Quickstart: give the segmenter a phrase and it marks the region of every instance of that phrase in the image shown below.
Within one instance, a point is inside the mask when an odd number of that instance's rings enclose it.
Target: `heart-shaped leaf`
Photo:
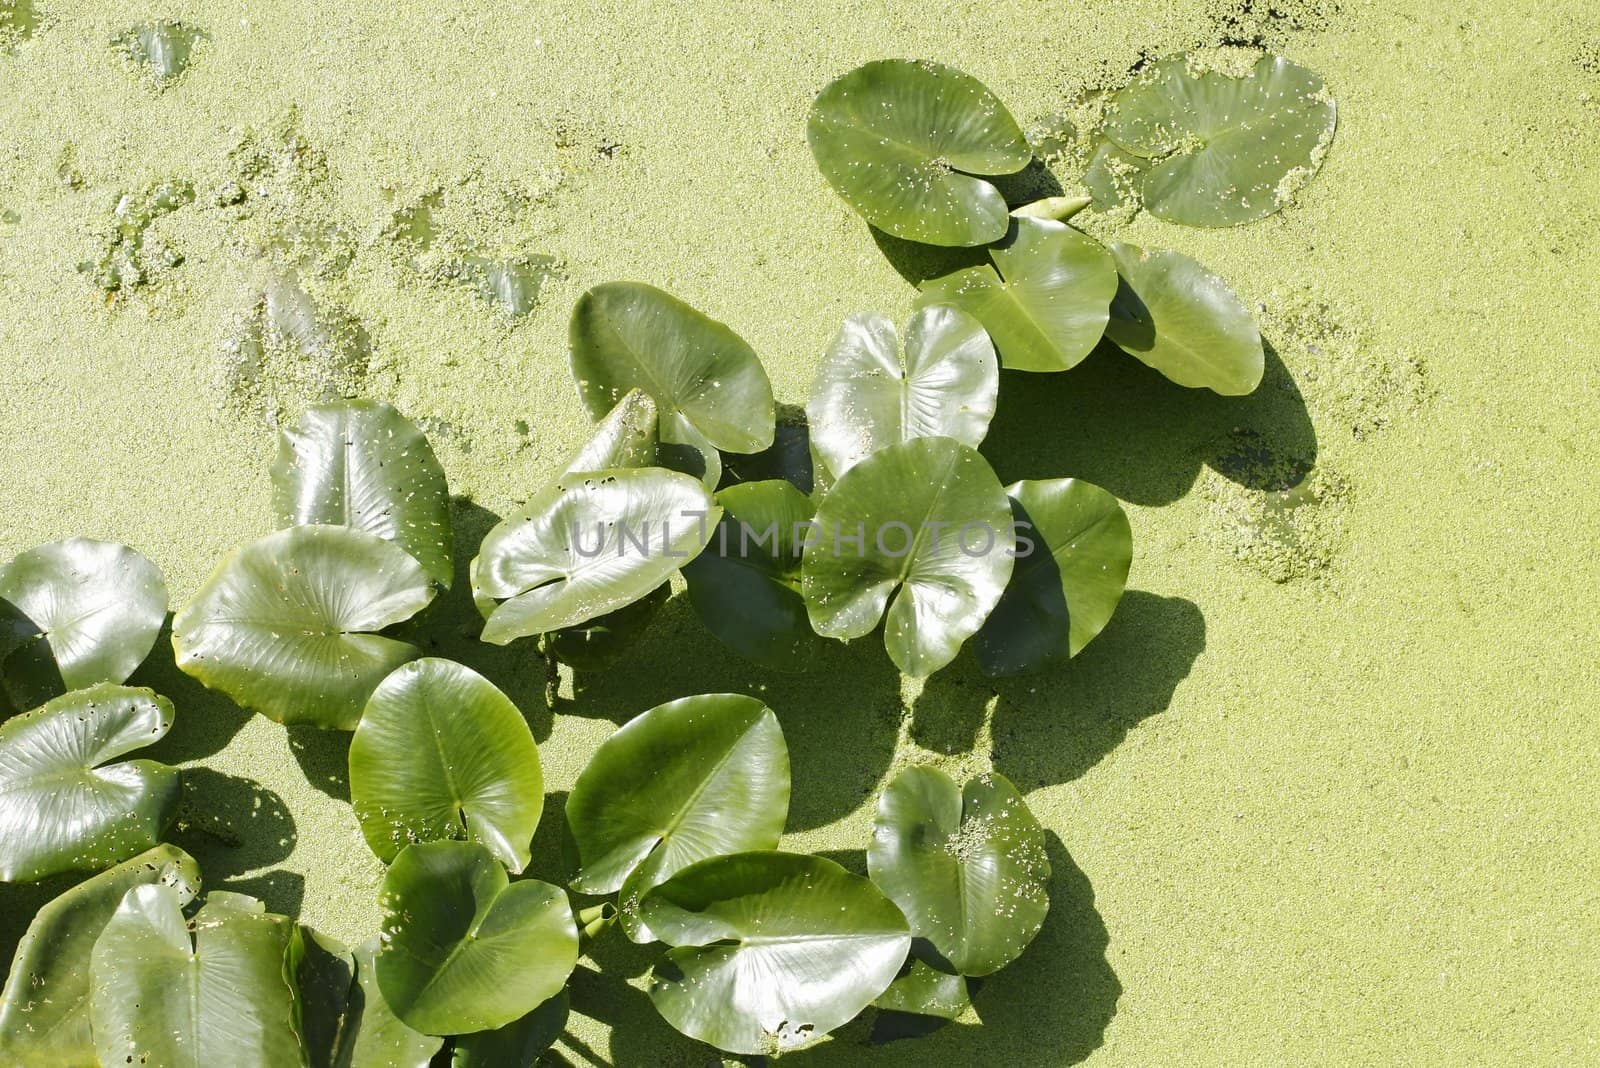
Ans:
[[[782,671],[804,671],[813,666],[825,642],[812,630],[801,590],[802,541],[809,535],[814,509],[808,498],[786,480],[741,483],[719,491],[716,498],[724,513],[705,551],[683,568],[691,603],[707,629],[738,654],[762,666]]]
[[[949,438],[918,438],[882,449],[849,470],[826,495],[817,511],[818,542],[804,554],[802,588],[813,627],[824,636],[847,639],[866,635],[885,620],[885,643],[892,661],[907,675],[925,676],[948,664],[998,601],[1012,571],[1015,542],[1007,496],[986,460],[972,448]]]
[[[281,431],[278,454],[271,469],[278,526],[317,524],[348,526],[382,537],[408,551],[441,586],[448,589],[453,576],[453,542],[449,496],[444,472],[424,434],[394,407],[380,401],[356,400],[312,407],[302,414],[297,424]]]
[[[674,873],[700,860],[716,855],[775,848],[783,831],[790,795],[790,765],[783,735],[775,714],[757,699],[732,693],[687,697],[654,708],[629,721],[599,747],[575,784],[566,802],[566,816],[578,854],[578,869],[570,884],[575,891],[594,895],[624,891],[620,911],[625,930],[639,941],[647,940],[638,918],[638,898]]]
[[[1033,155],[1018,124],[997,97],[978,80],[949,66],[927,61],[885,60],[868,63],[834,80],[817,95],[808,120],[807,139],[819,169],[836,192],[869,223],[896,237],[929,244],[967,246],[995,241],[1005,234],[1008,222],[1006,201],[994,186],[980,177],[1015,173],[1030,164]]]
[[[501,1028],[458,1037],[453,1043],[451,1068],[534,1068],[541,1063],[540,1055],[551,1046],[565,1028],[569,1013],[568,991],[564,989],[527,1015]]]
[[[481,844],[514,873],[528,864],[530,843],[543,805],[543,783],[537,746],[522,715],[508,697],[481,675],[453,661],[427,657],[399,667],[376,688],[357,726],[349,750],[349,780],[353,808],[369,846],[387,863],[411,842],[468,838]]]
[[[983,672],[993,677],[1033,671],[1053,661],[1074,656],[1108,624],[1124,590],[1132,556],[1132,535],[1128,518],[1114,496],[1097,486],[1071,478],[1040,481],[1021,481],[1007,487],[1019,540],[1018,558],[1005,593],[976,636],[974,645]]]
[[[1260,333],[1247,308],[1220,279],[1191,258],[1173,250],[1148,251],[1119,242],[1111,247],[1121,279],[1106,330],[1106,338],[1182,387],[1205,388],[1226,396],[1250,394],[1260,382],[1266,365]]]
[[[773,440],[775,411],[771,385],[755,351],[731,329],[663,291],[643,283],[613,282],[596,286],[580,297],[573,311],[569,332],[571,367],[581,397],[592,418],[604,417],[631,389],[640,388],[654,399],[659,411],[659,434],[663,444],[687,446],[700,454],[705,483],[715,487],[721,470],[717,450],[748,454],[766,448]]]
[[[850,316],[833,342],[818,373],[807,410],[811,439],[836,478],[881,447],[918,437],[945,436],[975,447],[983,440],[996,408],[999,380],[995,349],[980,322],[950,305],[934,305],[914,311],[907,328],[903,355],[893,321],[875,312]]]
[[[491,601],[503,601],[490,610],[482,639],[495,644],[574,626],[623,607],[647,595],[704,547],[719,516],[708,490],[695,478],[658,467],[595,472],[562,479],[538,494],[526,507],[505,518],[485,538],[473,566],[473,582],[483,608]]]
[[[397,1017],[410,1027],[428,1034],[459,1034],[500,1028],[528,1014],[562,988],[577,961],[578,935],[566,895],[555,886],[530,879],[510,884],[505,869],[485,847],[469,842],[439,841],[407,846],[390,867],[383,885],[383,941],[375,959],[378,987]]]
[[[40,908],[17,947],[0,1001],[0,1063],[27,1065],[91,1065],[97,1063],[88,1005],[91,991],[90,954],[96,940],[131,888],[159,882],[175,889],[180,905],[186,905],[200,889],[200,872],[194,860],[177,847],[162,844],[73,887]]]
[[[939,970],[926,962],[913,956],[908,968],[873,1004],[880,1009],[950,1020],[957,1019],[971,1004],[965,976]]]
[[[172,703],[146,689],[104,684],[58,697],[38,709],[0,724],[0,881],[31,881],[62,872],[102,869],[155,846],[175,815],[181,790],[178,770],[146,759],[106,765],[107,761],[160,740],[172,725]]]
[[[427,1068],[443,1045],[443,1039],[416,1031],[398,1019],[384,1000],[377,985],[374,958],[379,946],[379,936],[373,936],[354,951],[356,970],[356,985],[353,989],[346,1024],[342,1030],[333,1062],[334,1068]]]
[[[1315,173],[1332,140],[1337,122],[1335,104],[1318,75],[1279,56],[1263,56],[1247,68],[1222,69],[1193,54],[1173,56],[1151,65],[1113,97],[1102,133],[1130,154],[1150,161],[1139,185],[1145,206],[1155,215],[1187,226],[1224,227],[1259,220],[1279,210]]]
[[[0,619],[0,681],[16,708],[29,709],[73,689],[125,681],[152,650],[168,608],[168,589],[157,566],[127,546],[74,537],[24,551],[0,570],[0,601],[12,606]]]
[[[413,645],[376,633],[411,617],[433,599],[435,588],[420,564],[400,547],[373,534],[343,526],[296,526],[274,533],[225,557],[173,622],[173,641],[179,667],[200,681],[276,721],[352,730],[375,687],[395,668],[419,655]]]
[[[1071,226],[1045,218],[1016,218],[1009,242],[989,250],[993,265],[972,266],[922,283],[918,306],[949,304],[965,311],[980,322],[991,337],[1003,366],[1015,370],[1048,372],[1069,369],[1088,356],[1105,331],[1111,301],[1117,289],[1116,267],[1104,246]]]
[[[776,852],[752,852],[711,858],[684,869],[646,895],[640,906],[645,923],[659,939],[674,947],[651,972],[650,997],[665,1019],[681,1032],[728,1052],[774,1055],[807,1045],[853,1018],[891,985],[911,945],[905,917],[872,883],[823,858]]]
[[[993,774],[971,779],[963,789],[941,771],[930,767],[911,767],[901,772],[881,794],[868,861],[871,878],[902,909],[914,935],[927,940],[955,970],[970,977],[990,974],[1018,957],[1039,931],[1047,911],[1050,869],[1042,830],[1011,782]]]
[[[180,893],[162,884],[137,886],[128,892],[96,942],[91,957],[91,1020],[101,1065],[226,1065],[230,1068],[287,1068],[309,1064],[297,1028],[296,994],[288,966],[292,943],[298,936],[297,925],[287,917],[266,914],[260,902],[242,895],[213,892],[190,926],[185,924]]]

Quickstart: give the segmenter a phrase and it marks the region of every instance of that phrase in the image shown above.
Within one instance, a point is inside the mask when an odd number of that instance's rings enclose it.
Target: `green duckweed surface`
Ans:
[[[937,58],[985,80],[1028,127],[1054,127],[1083,91],[1121,84],[1138,61],[1205,45],[1260,42],[1321,73],[1339,102],[1339,131],[1320,173],[1285,212],[1238,230],[1188,230],[1125,212],[1089,221],[1100,236],[1195,254],[1254,306],[1273,350],[1258,394],[1232,401],[1183,390],[1112,351],[1057,377],[1007,377],[987,450],[1003,479],[1080,475],[1128,500],[1137,547],[1129,593],[1109,629],[1069,666],[1033,679],[986,682],[969,654],[925,684],[902,684],[874,640],[854,642],[813,677],[783,677],[733,662],[676,596],[642,647],[609,673],[564,678],[559,712],[546,712],[538,664],[474,642],[464,582],[434,611],[435,654],[463,658],[503,686],[530,718],[552,799],[529,871],[559,881],[558,804],[595,745],[629,715],[686,693],[757,693],[778,711],[794,757],[790,843],[862,869],[877,789],[903,763],[931,759],[958,776],[993,768],[1014,779],[1049,832],[1051,912],[1034,947],[977,995],[977,1013],[931,1038],[873,1049],[858,1024],[807,1058],[817,1064],[1580,1064],[1600,1059],[1600,822],[1597,526],[1600,522],[1600,14],[1584,0],[1286,0],[1125,0],[1087,4],[651,3],[445,4],[22,0],[0,11],[0,553],[72,534],[128,541],[160,564],[181,602],[224,551],[270,529],[271,420],[332,389],[386,397],[425,424],[449,473],[467,545],[550,476],[589,426],[566,371],[566,319],[577,294],[609,278],[652,282],[735,327],[764,358],[780,401],[799,404],[841,319],[867,309],[904,321],[927,263],[888,238],[881,247],[815,171],[803,137],[808,101],[837,73],[883,55]],[[166,644],[136,678],[173,698],[178,721],[153,755],[186,765],[189,805],[176,839],[201,860],[209,887],[249,891],[354,945],[377,928],[380,871],[347,804],[346,737],[252,718],[175,672]],[[618,939],[597,946],[573,981],[574,1022],[556,1050],[570,1064],[704,1064],[708,1056],[657,1019],[641,988],[649,957]],[[182,74],[154,79],[112,41],[155,17],[201,30]],[[0,944],[8,948],[55,885],[0,894]]]

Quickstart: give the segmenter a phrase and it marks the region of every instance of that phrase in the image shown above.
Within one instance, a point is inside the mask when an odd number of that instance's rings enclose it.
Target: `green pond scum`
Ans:
[[[250,1025],[278,1064],[424,1062],[448,1043],[457,1063],[678,1065],[785,1052],[813,1064],[1586,1064],[1600,1056],[1596,671],[1600,430],[1600,15],[1585,1],[1101,0],[1077,7],[828,0],[808,5],[563,0],[539,6],[0,0],[0,730],[0,827],[0,948],[22,947],[0,1003],[0,1057],[229,1059],[169,995],[189,983]],[[1002,526],[1034,515],[1050,550],[1026,567],[918,550],[836,559],[785,539],[738,561],[715,535],[781,519],[865,522],[946,508]],[[551,532],[552,516],[649,513],[642,501],[706,511],[693,566],[598,576]],[[801,941],[834,982],[753,985]],[[62,775],[87,784],[75,826],[48,802]],[[440,709],[477,709],[466,732]]]

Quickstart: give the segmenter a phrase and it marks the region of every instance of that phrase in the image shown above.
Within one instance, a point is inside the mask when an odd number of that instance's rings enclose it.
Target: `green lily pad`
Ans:
[[[1139,185],[1146,208],[1159,217],[1190,226],[1223,227],[1256,221],[1277,211],[1314,175],[1333,138],[1337,120],[1335,104],[1318,75],[1279,56],[1263,56],[1248,68],[1223,69],[1197,54],[1173,56],[1151,65],[1113,97],[1102,133],[1126,152],[1151,161]]]
[[[596,426],[594,434],[569,460],[564,469],[567,475],[621,468],[641,468],[655,465],[659,422],[659,412],[656,402],[648,393],[636,388],[625,394]]]
[[[173,888],[181,905],[186,905],[200,889],[200,872],[194,860],[176,846],[162,844],[71,888],[41,908],[18,944],[0,1001],[0,1062],[23,1065],[90,1065],[97,1064],[89,1011],[91,987],[90,956],[93,945],[129,890],[136,886],[159,883]]]
[[[396,1016],[410,1027],[428,1034],[461,1034],[500,1028],[526,1015],[561,990],[577,961],[578,935],[566,895],[557,887],[531,879],[510,884],[504,866],[483,846],[469,842],[437,841],[407,846],[390,867],[383,885],[383,940],[375,960],[378,987]]]
[[[1121,279],[1106,329],[1106,338],[1179,385],[1234,396],[1250,394],[1261,381],[1266,361],[1259,331],[1248,310],[1223,281],[1187,255],[1171,250],[1146,251],[1130,244],[1116,243],[1111,248]]]
[[[974,645],[982,671],[989,676],[1017,675],[1075,655],[1107,625],[1122,595],[1132,558],[1132,532],[1127,516],[1114,496],[1093,484],[1069,478],[1018,482],[1006,488],[1019,534],[1019,555],[1006,591],[977,634]]]
[[[871,633],[883,620],[888,654],[903,673],[921,678],[948,664],[998,601],[1012,572],[1015,547],[1008,498],[986,460],[972,448],[949,438],[918,438],[882,449],[847,471],[825,496],[816,514],[820,540],[804,554],[802,588],[813,627],[824,636],[848,639]]]
[[[353,952],[356,968],[356,984],[352,989],[346,1024],[341,1031],[338,1046],[333,1060],[334,1068],[426,1068],[445,1043],[442,1038],[424,1034],[409,1027],[394,1015],[377,986],[374,958],[380,943],[379,936],[373,936]]]
[[[137,25],[114,38],[112,45],[131,62],[140,67],[157,87],[163,87],[175,81],[190,65],[196,48],[205,37],[204,31],[175,20],[159,20]]]
[[[613,469],[570,476],[547,487],[523,508],[500,522],[484,539],[473,565],[473,583],[482,608],[490,607],[482,640],[498,644],[578,625],[619,609],[651,593],[704,547],[720,515],[703,483],[687,475],[659,468]]]
[[[581,398],[593,419],[601,419],[632,389],[643,389],[658,406],[660,439],[664,446],[683,446],[696,452],[703,471],[692,471],[713,488],[721,475],[717,450],[748,454],[768,447],[774,438],[775,407],[770,382],[754,350],[734,331],[660,289],[640,283],[614,282],[596,286],[580,297],[573,311],[569,330],[571,369]]]
[[[367,842],[382,861],[391,862],[411,842],[466,838],[481,843],[512,872],[520,872],[529,862],[529,848],[543,806],[543,783],[537,746],[520,712],[507,696],[475,671],[448,660],[427,657],[399,667],[376,688],[356,728],[348,753],[351,802]]]
[[[621,922],[635,941],[646,941],[638,913],[638,898],[689,864],[716,855],[775,848],[783,832],[790,796],[790,765],[782,731],[775,714],[757,699],[732,693],[687,697],[654,708],[629,721],[599,747],[575,784],[566,802],[566,815],[579,861],[570,886],[579,893],[604,894],[622,891]]]
[[[1103,245],[1072,227],[1049,219],[1026,217],[1016,219],[1010,241],[989,250],[994,264],[969,267],[922,283],[918,306],[951,304],[980,321],[992,339],[1003,367],[1015,370],[1048,372],[1072,368],[1091,352],[1105,331],[1110,305],[1117,288],[1117,273],[1111,257]]]
[[[295,426],[281,430],[278,454],[271,468],[278,527],[314,524],[349,526],[381,537],[405,549],[445,589],[453,579],[453,542],[449,495],[444,472],[422,431],[393,407],[380,401],[356,400],[316,406],[303,413]]]
[[[909,967],[873,1004],[880,1009],[950,1020],[958,1019],[971,1005],[966,977],[940,970],[913,956]]]
[[[775,1055],[809,1045],[857,1015],[888,988],[906,957],[911,943],[904,915],[872,883],[823,858],[776,852],[750,852],[710,858],[684,869],[646,895],[639,908],[649,929],[672,948],[650,975],[650,997],[664,1018],[682,1033],[731,1053]]]
[[[540,1062],[540,1055],[551,1046],[565,1028],[570,1009],[568,993],[565,989],[546,1001],[526,1016],[501,1028],[462,1036],[454,1040],[450,1068],[535,1068]]]
[[[339,1040],[348,1022],[356,966],[352,953],[344,943],[302,924],[290,948],[289,967],[297,994],[300,1013],[299,1031],[311,1068],[334,1068]]]
[[[833,342],[818,373],[807,410],[811,439],[836,478],[881,447],[918,437],[943,436],[977,447],[985,437],[998,400],[999,372],[994,347],[980,322],[950,305],[933,305],[914,311],[906,331],[904,354],[892,319],[874,312],[849,316]]]
[[[0,680],[16,708],[32,708],[66,692],[103,683],[121,683],[127,679],[151,651],[167,614],[168,589],[157,566],[127,546],[75,537],[26,550],[0,569],[0,601],[10,606],[0,619]]]
[[[762,666],[781,671],[804,671],[815,665],[825,643],[812,629],[801,589],[802,546],[815,511],[811,501],[788,481],[773,480],[732,485],[718,492],[716,500],[723,514],[707,548],[682,569],[692,604],[707,629],[736,653]]]
[[[169,886],[153,884],[131,888],[96,941],[91,957],[91,1020],[101,1065],[226,1065],[230,1068],[287,1068],[309,1064],[297,1027],[297,997],[288,964],[298,927],[290,918],[265,913],[262,903],[242,895],[213,892],[190,925],[184,922],[181,895]]]
[[[638,600],[581,624],[545,634],[541,638],[541,648],[545,654],[580,671],[597,670],[610,664],[630,648],[641,638],[671,595],[671,582],[665,582]]]
[[[954,68],[928,61],[884,60],[865,64],[833,81],[816,96],[808,120],[807,139],[819,169],[836,192],[866,221],[897,238],[937,245],[971,246],[995,241],[1006,233],[1008,208],[999,190],[979,176],[1010,175],[1028,166],[1033,156],[1020,127],[998,98],[978,80]]]
[[[179,667],[208,686],[282,724],[307,723],[326,728],[353,730],[372,691],[396,668],[419,655],[414,645],[376,633],[412,617],[432,600],[435,589],[421,565],[401,548],[375,535],[344,526],[315,525],[286,528],[227,555],[173,622],[173,641]]]
[[[165,735],[172,724],[173,704],[148,689],[103,684],[56,698],[40,708],[0,724],[0,882],[28,882],[63,872],[100,870],[155,846],[176,815],[181,789],[178,770],[153,761],[137,760],[107,765],[107,761],[152,744]]]
[[[914,935],[927,940],[960,975],[989,975],[1018,957],[1039,931],[1047,911],[1050,870],[1042,830],[1011,782],[996,774],[971,779],[963,789],[941,771],[930,767],[910,767],[900,773],[881,794],[868,861],[871,878],[903,911]]]

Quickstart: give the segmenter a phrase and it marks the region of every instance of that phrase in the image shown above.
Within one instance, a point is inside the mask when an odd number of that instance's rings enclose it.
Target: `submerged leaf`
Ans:
[[[235,551],[224,558],[172,624],[178,667],[207,685],[280,723],[302,723],[353,730],[370,695],[390,672],[419,654],[413,645],[376,633],[412,617],[432,600],[435,589],[419,563],[396,545],[375,535],[344,526],[313,525],[287,528]]]
[[[652,933],[674,949],[651,972],[649,995],[665,1019],[684,1034],[731,1053],[774,1055],[809,1045],[855,1016],[890,986],[911,945],[904,916],[872,883],[821,857],[774,852],[750,852],[711,858],[684,869],[643,897],[641,914]]]
[[[173,713],[171,702],[147,689],[104,684],[58,697],[38,709],[0,724],[0,881],[31,881],[62,872],[102,869],[154,846],[175,817],[180,794],[178,770],[146,759],[107,765],[108,761],[156,742],[170,730]]]
[[[475,671],[447,660],[426,657],[399,667],[376,688],[356,728],[348,753],[351,800],[365,839],[380,859],[390,863],[410,842],[466,838],[481,843],[512,872],[520,872],[528,864],[530,843],[543,805],[543,783],[537,746],[520,712],[507,696]]]
[[[816,96],[808,120],[807,139],[819,169],[836,192],[869,223],[898,238],[938,245],[971,246],[997,240],[1007,231],[1007,205],[997,188],[976,175],[1005,175],[1024,169],[1033,158],[1023,133],[999,99],[978,80],[949,66],[927,61],[886,60],[867,63],[833,81]]]
[[[159,20],[135,26],[114,38],[113,44],[128,60],[143,68],[157,87],[163,87],[174,81],[189,67],[197,45],[206,37],[203,31],[176,20]]]

